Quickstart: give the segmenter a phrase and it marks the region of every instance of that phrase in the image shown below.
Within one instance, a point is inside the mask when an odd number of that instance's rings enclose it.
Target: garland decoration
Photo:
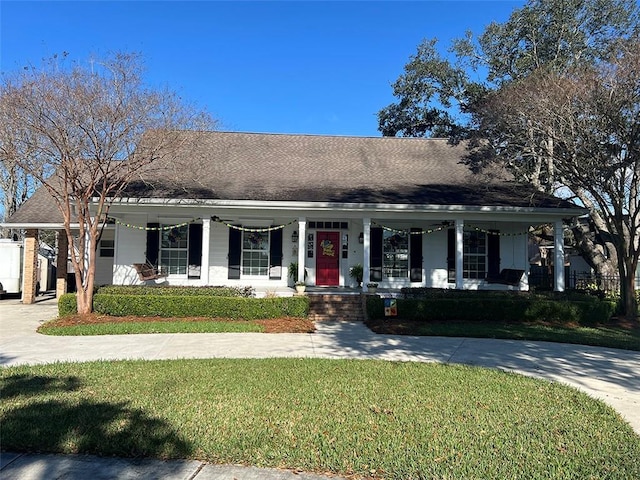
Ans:
[[[203,219],[201,218],[194,218],[188,221],[172,225],[166,225],[155,227],[140,226],[123,222],[113,217],[107,217],[111,220],[114,220],[117,225],[144,231],[164,231],[185,226]],[[229,228],[245,232],[258,233],[265,233],[284,228],[296,222],[296,219],[284,224],[261,228],[249,228],[229,223],[214,216],[211,220],[224,225]],[[444,225],[433,228],[417,230],[397,229],[372,221],[371,223],[383,229],[394,233],[414,235],[429,234],[442,231],[449,228],[449,225]],[[487,229],[465,225],[466,228],[489,235],[509,237],[532,234],[550,224],[544,224],[529,228],[526,232],[505,233],[494,230]]]
[[[505,233],[494,230],[485,229],[478,227],[474,227],[469,225],[465,225],[465,228],[490,235],[507,237],[532,234],[550,224],[545,224],[532,227],[525,232]],[[435,233],[449,228],[449,225],[444,225],[430,229],[415,230],[397,229],[380,224],[374,221],[370,222],[383,229],[394,233],[415,235]]]
[[[273,231],[282,229],[296,222],[296,219],[284,224],[269,227],[259,228],[249,228],[229,223],[214,216],[215,217],[211,217],[211,220],[224,225],[229,228],[234,229],[240,231],[254,233],[265,233]]]
[[[188,225],[197,221],[201,220],[201,218],[194,218],[188,221],[182,223],[171,225],[164,225],[157,227],[150,227],[135,225],[123,222],[113,217],[108,217],[114,220],[116,224],[127,228],[131,228],[144,231],[164,231],[171,230],[175,228],[179,228]]]
[[[535,227],[530,227],[530,229],[524,232],[506,233],[499,232],[499,231],[484,229],[477,227],[473,227],[469,226],[468,228],[472,229],[475,231],[484,233],[489,235],[510,237],[513,236],[519,236],[523,235],[534,234],[537,230],[541,230],[544,227],[550,224],[542,224],[544,225],[539,225]]]
[[[432,229],[414,230],[401,229],[397,229],[380,224],[372,220],[371,223],[376,225],[381,228],[388,231],[399,234],[408,234],[413,235],[428,234],[438,232],[448,228],[448,226],[443,225]]]

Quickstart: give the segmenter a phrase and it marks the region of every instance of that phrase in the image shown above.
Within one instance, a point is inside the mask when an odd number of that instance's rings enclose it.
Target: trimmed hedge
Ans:
[[[309,303],[307,296],[291,297],[257,298],[231,297],[192,295],[117,295],[98,293],[94,295],[93,307],[95,312],[112,316],[122,316],[133,315],[137,316],[184,317],[203,317],[241,319],[248,320],[284,317],[308,317]],[[59,305],[59,312],[61,316],[77,313],[75,294],[67,294],[60,298]]]
[[[543,299],[536,296],[518,295],[487,295],[481,294],[474,297],[469,295],[463,296],[455,294],[448,298],[397,298],[398,318],[421,321],[439,321],[450,320],[473,321],[494,321],[512,323],[541,320],[565,323],[577,323],[583,325],[590,325],[607,322],[611,318],[616,306],[615,302],[603,301],[591,296],[585,296],[579,300],[553,299]],[[382,298],[371,296],[367,298],[367,313],[369,318],[376,319],[384,318],[384,302]]]
[[[61,295],[58,301],[58,313],[60,317],[76,314],[77,312],[77,298],[75,293],[67,293],[62,295]]]
[[[239,297],[252,297],[255,290],[251,287],[199,286],[165,286],[161,285],[157,286],[145,285],[106,285],[98,288],[96,293],[100,294],[119,295],[159,295],[182,296],[200,296]]]
[[[563,292],[544,292],[522,291],[513,290],[509,291],[499,290],[464,290],[422,287],[403,287],[401,293],[403,298],[436,299],[466,298],[477,299],[495,298],[502,299],[539,299],[545,301],[551,300],[578,301],[590,301],[603,299],[600,295],[595,295],[591,292],[580,290],[567,290]]]

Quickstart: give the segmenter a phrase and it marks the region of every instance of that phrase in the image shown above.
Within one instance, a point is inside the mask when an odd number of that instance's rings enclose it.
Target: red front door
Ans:
[[[340,236],[339,232],[317,232],[316,279],[316,285],[321,286],[335,286],[339,285],[340,274],[339,270],[340,240]]]

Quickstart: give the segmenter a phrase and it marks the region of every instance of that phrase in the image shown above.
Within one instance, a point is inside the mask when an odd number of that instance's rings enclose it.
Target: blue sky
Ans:
[[[221,122],[220,129],[231,131],[371,136],[379,136],[376,113],[393,100],[390,84],[402,73],[403,67],[422,39],[436,37],[445,45],[468,30],[480,33],[492,21],[505,22],[513,9],[521,7],[525,1],[358,1],[354,2],[258,1],[182,1],[2,1],[0,5],[0,70],[7,72],[29,65],[39,65],[42,59],[67,51],[75,61],[86,61],[92,55],[99,57],[114,51],[140,52],[145,60],[147,82],[156,85],[167,85],[188,100],[206,109]]]

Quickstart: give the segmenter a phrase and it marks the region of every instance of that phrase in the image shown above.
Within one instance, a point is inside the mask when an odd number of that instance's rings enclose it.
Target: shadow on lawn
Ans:
[[[77,453],[124,456],[128,457],[149,456],[164,458],[184,458],[193,451],[191,443],[179,435],[170,424],[161,419],[148,416],[143,410],[130,407],[129,402],[112,403],[92,400],[90,390],[82,391],[82,381],[77,376],[59,377],[16,375],[2,379],[3,411],[0,417],[2,424],[3,449],[11,451],[32,451],[62,453]]]
[[[640,367],[638,351],[538,341],[453,337],[394,335],[376,334],[362,324],[336,323],[327,333],[333,339],[328,352],[335,354],[337,346],[341,357],[374,358],[392,360],[464,364],[530,373],[537,377],[555,380],[559,378],[571,379],[574,385],[586,386],[593,378],[635,392],[640,392]],[[318,344],[315,348],[316,353],[322,354],[324,346]]]

